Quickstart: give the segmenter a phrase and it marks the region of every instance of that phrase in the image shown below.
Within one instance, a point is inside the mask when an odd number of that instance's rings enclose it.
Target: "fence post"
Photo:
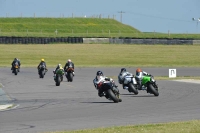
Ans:
[[[170,37],[170,31],[168,29],[168,37]]]
[[[55,32],[56,36],[58,32],[56,28]]]

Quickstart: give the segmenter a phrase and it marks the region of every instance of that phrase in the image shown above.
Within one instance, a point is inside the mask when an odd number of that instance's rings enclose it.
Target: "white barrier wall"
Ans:
[[[86,44],[99,44],[97,43],[102,44],[103,42],[103,44],[107,43],[105,44],[109,44],[109,38],[83,38],[83,43]]]

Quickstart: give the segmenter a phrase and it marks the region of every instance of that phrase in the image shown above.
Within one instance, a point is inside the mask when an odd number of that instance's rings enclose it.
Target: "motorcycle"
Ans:
[[[154,94],[155,96],[159,96],[158,88],[158,84],[157,86],[156,81],[153,76],[151,76],[147,75],[149,76],[144,76],[142,80],[142,88],[143,90],[147,90],[147,93]]]
[[[39,68],[39,74],[40,78],[44,78],[44,76],[47,71],[45,65],[40,65]]]
[[[120,94],[118,89],[116,89],[118,88],[114,86],[113,82],[109,81],[105,80],[107,81],[100,82],[101,89],[103,90],[103,93],[105,97],[109,100],[111,100],[115,102],[115,103],[122,102],[122,100],[120,98]]]
[[[73,76],[74,69],[72,67],[68,67],[70,68],[66,69],[66,77],[68,81],[68,82],[72,82],[73,80],[73,78],[74,74]]]
[[[127,89],[129,92],[133,92],[136,96],[138,93],[137,86],[137,82],[134,76],[132,75],[128,75],[126,76],[125,76],[123,84],[123,88]]]
[[[13,73],[16,75],[18,74],[19,70],[19,66],[17,62],[16,61],[13,67],[12,72]]]
[[[60,86],[60,82],[64,81],[63,80],[64,70],[63,69],[60,69],[56,70],[56,72],[53,72],[57,75],[55,76],[54,77],[54,81],[56,82],[56,86]]]

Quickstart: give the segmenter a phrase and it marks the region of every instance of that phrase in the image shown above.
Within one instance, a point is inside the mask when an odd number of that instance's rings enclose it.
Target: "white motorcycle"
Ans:
[[[132,75],[126,75],[123,82],[123,88],[129,90],[127,91],[132,92],[136,95],[138,94],[137,86],[137,82],[134,76]]]

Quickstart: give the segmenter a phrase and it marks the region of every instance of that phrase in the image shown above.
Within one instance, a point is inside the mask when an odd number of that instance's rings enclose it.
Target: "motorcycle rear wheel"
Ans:
[[[115,95],[111,89],[108,89],[107,92],[112,100],[116,103],[120,102],[119,101],[119,100]]]
[[[128,86],[129,86],[128,90],[131,92],[133,92],[136,96],[138,94],[138,90],[134,87],[132,83],[129,83]]]

